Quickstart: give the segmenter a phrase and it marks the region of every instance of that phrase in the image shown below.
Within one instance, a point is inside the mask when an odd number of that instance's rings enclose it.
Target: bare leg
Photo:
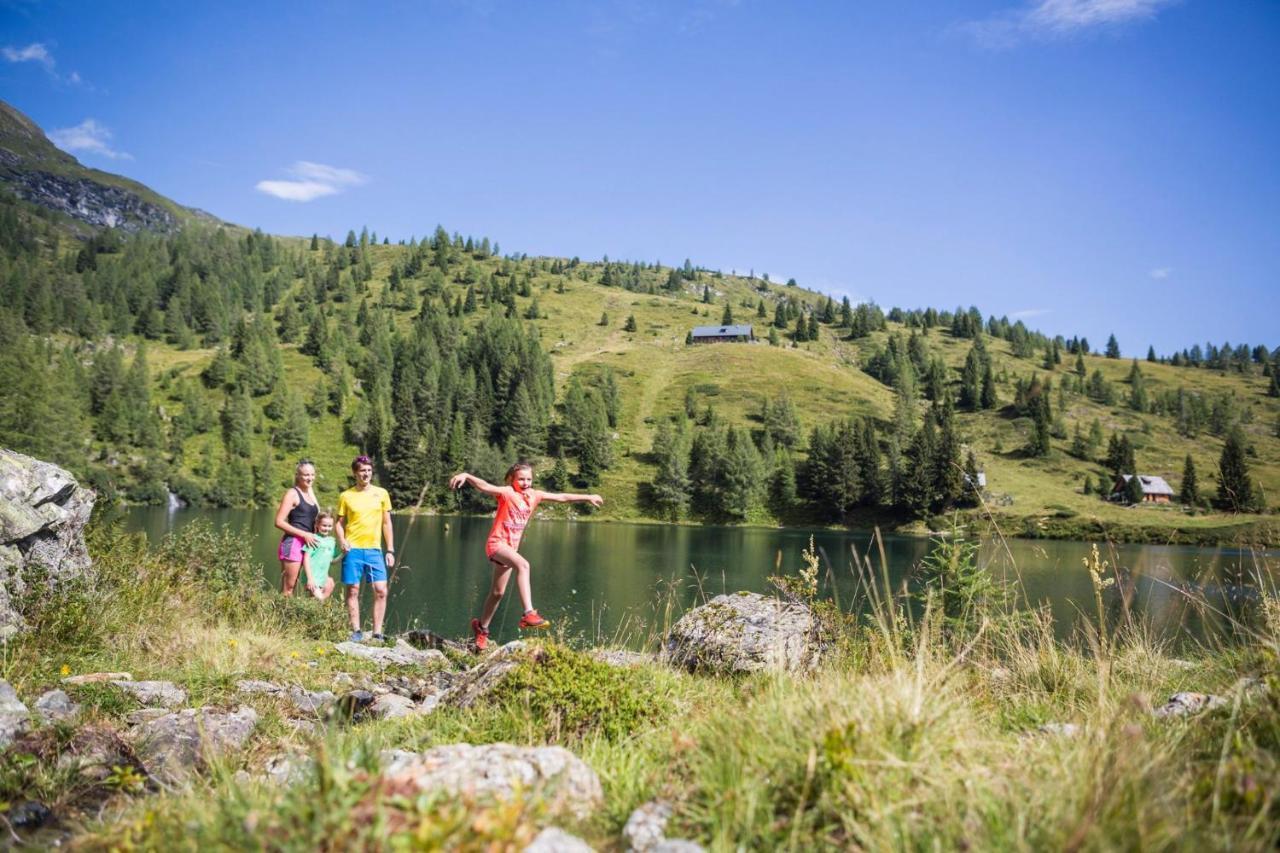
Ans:
[[[322,589],[317,591],[316,598],[321,601],[327,600],[331,595],[336,584],[332,578],[327,578],[325,583]]]
[[[526,612],[533,609],[531,594],[530,573],[530,565],[526,559],[508,545],[501,545],[496,547],[490,557],[491,561],[508,569],[514,569],[516,573],[517,587],[523,608]],[[503,579],[503,587],[505,590],[506,578]],[[501,592],[497,597],[500,601]],[[490,597],[494,596],[491,590]]]
[[[295,590],[301,567],[301,562],[285,561],[281,561],[281,593],[287,597],[293,595]]]
[[[373,581],[371,583],[374,595],[373,608],[373,634],[383,634],[383,625],[388,598],[388,581]]]
[[[481,626],[487,629],[504,595],[506,586],[511,574],[512,569],[493,560],[493,577],[490,590],[484,603],[480,620]]]
[[[360,585],[357,583],[346,586],[346,602],[351,626],[353,631],[360,631],[360,604],[359,600],[360,592]]]

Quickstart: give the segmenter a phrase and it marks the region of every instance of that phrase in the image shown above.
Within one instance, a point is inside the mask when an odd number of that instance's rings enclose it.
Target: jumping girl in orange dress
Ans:
[[[513,569],[516,573],[517,586],[524,611],[519,623],[522,629],[548,627],[549,621],[539,615],[532,605],[529,562],[517,552],[524,531],[540,501],[565,502],[587,502],[598,508],[604,503],[598,494],[550,493],[532,488],[533,472],[530,463],[520,462],[511,467],[504,478],[507,486],[495,486],[471,474],[463,472],[451,477],[449,487],[456,490],[469,483],[478,490],[497,498],[498,506],[493,525],[486,543],[486,556],[494,566],[492,583],[480,617],[471,623],[477,650],[486,649],[489,633],[489,624],[504,594]]]

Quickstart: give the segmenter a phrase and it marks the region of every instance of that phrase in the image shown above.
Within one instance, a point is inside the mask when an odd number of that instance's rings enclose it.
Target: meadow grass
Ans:
[[[218,762],[186,790],[159,790],[121,773],[90,784],[56,767],[74,732],[46,727],[0,761],[0,800],[11,805],[33,795],[54,806],[73,849],[521,849],[543,825],[560,824],[602,849],[622,849],[621,829],[632,809],[658,796],[676,808],[668,835],[695,839],[713,849],[897,849],[1270,849],[1280,840],[1280,608],[1268,580],[1277,567],[1258,556],[1261,605],[1204,639],[1157,637],[1117,605],[1110,568],[1097,559],[1098,607],[1083,601],[1076,631],[1064,639],[1044,611],[1015,610],[969,553],[942,539],[927,586],[888,588],[877,559],[849,568],[861,577],[859,597],[838,607],[816,595],[830,650],[819,670],[807,675],[762,674],[729,678],[690,674],[653,663],[622,669],[596,661],[566,632],[539,643],[498,694],[470,709],[301,732],[288,724],[281,699],[235,695],[235,681],[250,677],[340,692],[345,672],[377,678],[372,666],[333,654],[330,640],[342,636],[340,608],[282,599],[270,592],[230,536],[197,528],[150,550],[138,539],[100,531],[92,537],[98,577],[29,604],[32,630],[5,648],[4,674],[25,698],[58,683],[63,670],[117,669],[176,681],[190,691],[192,704],[252,704],[261,719],[245,751]],[[539,805],[459,800],[409,791],[378,775],[376,756],[383,748],[420,749],[458,741],[562,745],[582,757],[601,776],[606,802],[590,820],[563,823]],[[99,685],[70,689],[86,707],[85,726],[113,735],[136,703],[113,688]],[[1150,710],[1180,690],[1208,691],[1228,699],[1221,709],[1182,719],[1157,719]],[[264,760],[284,751],[316,760],[294,786],[256,781]],[[656,649],[675,614],[673,595],[656,602],[652,621],[615,641]],[[784,594],[803,597],[808,583],[782,582]],[[974,594],[948,595],[959,585],[976,583]],[[1079,727],[1073,735],[1052,728],[1065,722]]]

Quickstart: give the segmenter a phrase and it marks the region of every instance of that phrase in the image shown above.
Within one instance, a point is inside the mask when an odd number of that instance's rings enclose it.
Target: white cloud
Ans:
[[[113,135],[110,130],[90,117],[80,124],[72,128],[55,129],[49,133],[50,140],[61,149],[70,152],[79,152],[94,154],[112,159],[133,160],[132,155],[112,148],[110,144]]]
[[[309,161],[297,161],[288,171],[296,180],[261,180],[254,187],[261,192],[288,201],[305,202],[326,196],[337,194],[348,188],[364,184],[367,180],[366,176],[354,170],[335,167]]]
[[[52,73],[55,65],[54,58],[43,43],[33,43],[25,47],[17,48],[8,45],[0,49],[0,54],[10,63],[38,62]]]
[[[1010,312],[1009,317],[1014,320],[1021,319],[1028,319],[1045,315],[1051,313],[1050,309],[1038,308],[1026,309]]]
[[[1149,273],[1151,278],[1159,280],[1167,279],[1173,271],[1171,267],[1153,268]]]
[[[1028,5],[984,19],[964,22],[958,28],[972,37],[982,46],[995,49],[1011,47],[1026,39],[1066,38],[1080,33],[1154,18],[1159,11],[1178,0],[1033,0]]]

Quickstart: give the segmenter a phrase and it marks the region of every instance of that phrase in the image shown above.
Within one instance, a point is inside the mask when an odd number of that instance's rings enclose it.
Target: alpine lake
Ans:
[[[927,537],[885,535],[879,542],[870,531],[849,531],[645,524],[534,519],[520,549],[531,562],[534,605],[554,623],[552,629],[597,645],[641,646],[655,638],[684,610],[723,592],[770,592],[769,575],[798,574],[811,537],[821,560],[820,589],[847,609],[867,609],[869,573],[880,586],[918,588],[919,564],[935,544]],[[1120,571],[1104,598],[1110,624],[1130,614],[1173,643],[1196,642],[1214,633],[1211,626],[1231,624],[1221,614],[1241,615],[1258,606],[1260,582],[1272,590],[1280,572],[1280,552],[1145,544],[1102,545],[1101,556]],[[475,516],[396,516],[393,520],[398,563],[391,576],[388,631],[427,628],[445,636],[464,637],[492,578],[483,547],[492,520]],[[1096,611],[1092,582],[1083,562],[1093,545],[1082,541],[1000,539],[983,541],[978,561],[1015,585],[1021,605],[1049,608],[1059,637],[1071,635],[1084,614],[1094,619]],[[120,512],[119,521],[127,531],[142,532],[153,543],[190,523],[200,521],[235,531],[261,565],[265,583],[279,587],[278,539],[271,510],[131,507]],[[513,579],[492,626],[496,641],[516,638],[520,606]],[[324,606],[343,607],[340,588]],[[362,609],[368,629],[370,598],[366,589]],[[334,563],[330,575],[340,578],[340,564]]]

